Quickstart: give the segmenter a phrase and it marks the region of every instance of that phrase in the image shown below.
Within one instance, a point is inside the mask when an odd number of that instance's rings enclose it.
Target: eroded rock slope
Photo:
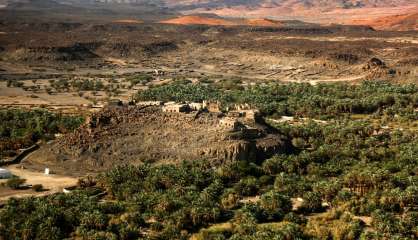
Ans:
[[[220,125],[220,115],[213,113],[163,113],[159,107],[150,107],[144,108],[133,106],[131,107],[116,107],[108,108],[92,116],[88,122],[73,133],[67,135],[50,144],[46,144],[26,161],[26,165],[39,168],[49,167],[55,171],[74,174],[100,171],[122,164],[138,164],[146,162],[159,164],[168,163],[179,163],[184,160],[189,161],[204,159],[208,160],[215,166],[222,163],[240,160],[246,160],[255,161],[289,149],[288,141],[284,137],[274,133],[264,124],[256,123],[252,126],[252,130],[257,129],[257,133],[250,136],[240,131],[233,131]]]

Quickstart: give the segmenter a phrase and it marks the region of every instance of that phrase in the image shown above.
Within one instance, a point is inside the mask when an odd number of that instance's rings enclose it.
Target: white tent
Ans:
[[[0,179],[7,179],[12,177],[13,176],[11,172],[6,169],[4,169],[0,168]]]

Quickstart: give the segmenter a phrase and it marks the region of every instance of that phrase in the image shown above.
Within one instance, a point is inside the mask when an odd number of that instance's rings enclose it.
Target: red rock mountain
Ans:
[[[288,20],[293,19],[317,23],[327,24],[331,23],[348,24],[367,24],[381,30],[412,30],[416,29],[418,8],[418,0],[275,0],[231,1],[231,5],[224,1],[213,1],[198,0],[194,1],[179,1],[188,4],[188,8],[183,6],[182,12],[187,14],[204,13],[211,13],[226,17],[236,17],[265,18],[281,20]],[[210,2],[218,2],[217,6],[211,7]]]
[[[353,24],[366,25],[368,25],[378,30],[387,30],[406,31],[417,30],[418,32],[418,10],[416,13],[406,14],[402,14],[384,17],[376,18],[378,19],[361,20],[353,21]]]
[[[280,21],[276,21],[268,19],[225,19],[217,17],[212,17],[193,15],[195,16],[182,16],[175,18],[162,21],[160,23],[170,24],[189,25],[219,25],[228,26],[237,25],[260,26],[279,27],[283,25]]]
[[[416,25],[416,13],[418,13],[418,0],[0,0],[0,10],[6,6],[16,9],[48,9],[52,12],[78,12],[82,9],[89,9],[87,13],[95,12],[99,14],[106,14],[110,17],[123,11],[131,16],[136,16],[140,19],[144,18],[143,14],[151,15],[158,19],[158,15],[174,16],[178,15],[215,14],[222,17],[285,20],[298,20],[309,22],[327,24],[331,23],[350,24],[370,24],[378,29],[401,30],[407,30],[414,29]],[[207,20],[209,24],[228,20],[198,19],[186,19],[176,20],[183,24],[192,20],[203,23]],[[258,22],[254,24],[271,24]],[[221,24],[229,25],[226,21]],[[61,11],[53,11],[57,8]]]
[[[188,6],[190,8],[214,8],[231,7],[244,6],[250,8],[273,8],[280,7],[294,9],[309,9],[313,8],[328,9],[342,8],[346,9],[355,8],[382,7],[392,7],[416,4],[418,3],[414,0],[163,0],[167,6],[176,7],[184,7]]]

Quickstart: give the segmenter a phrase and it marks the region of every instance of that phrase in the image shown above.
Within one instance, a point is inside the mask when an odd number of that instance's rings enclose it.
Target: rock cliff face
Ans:
[[[232,132],[225,128],[220,126],[218,114],[202,113],[196,117],[195,113],[165,113],[158,107],[133,107],[114,107],[108,108],[90,117],[87,123],[74,132],[63,137],[50,144],[44,146],[27,160],[27,164],[32,164],[41,168],[47,166],[58,171],[70,171],[74,173],[96,172],[107,169],[119,164],[137,164],[146,162],[159,164],[168,163],[177,163],[202,159],[208,160],[215,166],[222,163],[242,160],[253,161],[260,160],[276,153],[288,150],[288,141],[283,137],[271,132],[268,127],[261,124],[255,126],[260,132],[259,137],[248,139],[239,131]]]

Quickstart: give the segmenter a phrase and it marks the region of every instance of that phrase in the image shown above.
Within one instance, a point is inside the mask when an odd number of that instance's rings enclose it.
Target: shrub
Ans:
[[[283,219],[284,221],[294,223],[301,225],[305,225],[307,223],[307,219],[303,215],[299,215],[293,212],[289,212],[291,213],[286,214]]]
[[[276,155],[271,158],[264,161],[262,165],[262,167],[263,171],[267,174],[278,174],[278,173],[283,171],[282,164],[281,166],[282,160],[280,157],[281,156]]]
[[[32,190],[34,190],[36,192],[40,192],[44,190],[43,185],[41,184],[36,184],[32,186]]]
[[[278,175],[277,176],[274,183],[274,189],[277,191],[292,197],[296,197],[299,196],[305,192],[311,190],[311,185],[306,179],[295,174],[290,174],[282,173]]]
[[[258,193],[259,188],[257,179],[254,177],[246,177],[248,178],[241,179],[235,186],[235,190],[239,193],[244,196],[253,196]]]
[[[304,194],[303,199],[304,200],[300,209],[304,212],[307,213],[319,212],[320,211],[323,209],[322,205],[322,201],[321,196],[319,193],[315,192],[306,192],[308,193]]]
[[[274,182],[274,178],[268,175],[264,175],[259,178],[259,182],[260,186],[266,186],[272,184]]]
[[[397,232],[400,228],[400,224],[399,219],[396,218],[393,214],[379,210],[376,210],[376,211],[372,213],[372,226],[380,232],[384,234],[393,234]]]
[[[22,179],[17,177],[14,177],[12,178],[8,180],[7,180],[6,184],[9,188],[13,189],[17,190],[15,189],[20,189],[22,185],[26,182],[26,179]]]
[[[225,191],[223,195],[221,197],[221,206],[225,209],[233,209],[239,206],[239,201],[240,197],[239,194],[234,191],[235,190],[230,189],[230,190]]]
[[[248,203],[250,204],[245,204],[239,211],[238,210],[234,216],[234,220],[235,222],[239,222],[243,220],[244,219],[252,219],[252,221],[257,222],[255,223],[266,221],[267,217],[264,210],[260,207],[260,205],[252,203]]]
[[[277,220],[281,219],[284,215],[292,210],[292,204],[290,199],[288,196],[272,191],[266,193],[261,196],[260,205],[260,206],[263,210],[267,216],[268,220]]]

